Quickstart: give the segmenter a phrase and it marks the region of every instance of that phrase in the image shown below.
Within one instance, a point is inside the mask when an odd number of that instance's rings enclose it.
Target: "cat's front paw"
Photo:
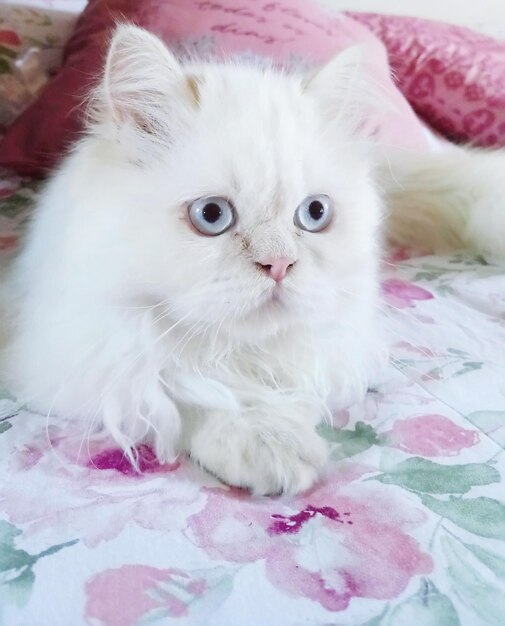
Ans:
[[[294,494],[305,491],[316,481],[321,467],[325,464],[328,454],[327,444],[315,431],[313,427],[285,420],[279,425],[260,428],[245,421],[241,424],[236,422],[219,423],[211,418],[193,436],[190,449],[191,457],[197,461],[206,469],[230,485],[250,489],[255,495],[276,495],[282,493]]]

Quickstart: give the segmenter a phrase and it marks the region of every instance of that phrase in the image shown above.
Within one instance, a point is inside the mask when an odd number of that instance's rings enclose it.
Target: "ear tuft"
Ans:
[[[116,123],[134,122],[142,127],[154,131],[169,97],[177,84],[182,84],[184,79],[182,69],[175,58],[155,36],[140,28],[129,25],[120,25],[114,33],[107,57],[103,81],[104,93],[111,113]]]
[[[194,107],[194,99],[183,69],[175,57],[157,37],[143,29],[129,24],[121,24],[116,29],[113,35],[107,56],[102,82],[94,95],[91,109],[93,118],[99,122],[110,122],[121,140],[127,139],[129,145],[134,149],[135,139],[137,144],[143,144],[142,150],[149,149],[149,141],[153,144],[166,143],[181,123],[188,108]]]
[[[365,135],[373,134],[374,130],[369,123],[376,116],[372,113],[380,108],[394,108],[391,102],[385,95],[385,88],[372,77],[369,65],[372,51],[366,45],[356,45],[345,49],[314,74],[308,76],[305,86],[305,91],[310,94],[318,101],[326,118],[348,128],[352,134],[358,133]]]

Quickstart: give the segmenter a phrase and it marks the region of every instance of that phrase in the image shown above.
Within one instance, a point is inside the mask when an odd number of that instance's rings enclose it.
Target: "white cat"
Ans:
[[[343,53],[311,78],[233,64],[181,65],[154,36],[132,26],[120,26],[113,39],[101,85],[94,96],[89,131],[49,183],[37,207],[25,246],[17,262],[14,285],[19,303],[5,362],[11,384],[32,408],[57,415],[76,416],[90,433],[105,428],[134,460],[133,444],[151,440],[160,460],[170,460],[181,450],[226,482],[263,494],[303,491],[313,483],[326,458],[326,447],[314,426],[333,409],[362,396],[384,353],[377,323],[381,201],[374,179],[374,166],[362,142],[354,140],[355,123],[346,113],[353,55]],[[423,231],[431,237],[443,212],[431,213],[433,162],[415,184],[391,185],[395,238],[410,241]],[[465,244],[472,244],[472,232],[487,254],[504,254],[504,215],[495,214],[496,225],[483,212],[481,226],[467,232],[469,206],[456,195],[458,216],[446,221]],[[476,157],[456,150],[436,159],[471,160]],[[409,183],[412,171],[402,164],[396,173]],[[445,186],[441,206],[445,209],[454,205]],[[495,167],[501,188],[501,163]],[[429,207],[421,213],[415,203]]]

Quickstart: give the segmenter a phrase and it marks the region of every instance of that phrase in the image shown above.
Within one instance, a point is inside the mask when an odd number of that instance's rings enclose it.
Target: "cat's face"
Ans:
[[[159,299],[165,298],[177,315],[206,326],[227,328],[246,333],[259,325],[264,332],[270,332],[295,319],[330,318],[350,303],[357,290],[373,288],[376,257],[376,230],[380,206],[370,180],[369,167],[346,128],[332,120],[325,109],[332,103],[322,94],[331,75],[307,84],[299,77],[288,77],[274,72],[245,67],[211,65],[186,67],[189,83],[177,66],[173,71],[178,84],[147,112],[141,84],[134,87],[136,100],[127,101],[131,111],[122,110],[119,133],[120,147],[129,153],[128,216],[135,216],[135,205],[143,204],[140,221],[123,226],[145,234],[135,255],[139,265],[132,272],[140,283],[153,285]],[[149,58],[159,73],[164,63],[176,63],[160,48],[153,47]],[[135,45],[150,45],[140,37]]]

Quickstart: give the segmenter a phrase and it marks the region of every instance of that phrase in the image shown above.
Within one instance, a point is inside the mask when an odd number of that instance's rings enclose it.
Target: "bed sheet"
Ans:
[[[383,289],[388,308],[387,325],[394,338],[391,362],[381,381],[361,403],[335,415],[335,427],[321,426],[321,434],[332,444],[332,461],[319,483],[309,493],[293,498],[257,498],[223,485],[183,459],[172,465],[159,465],[148,447],[139,448],[143,474],[137,475],[110,441],[87,442],[66,419],[29,413],[3,388],[0,401],[0,624],[40,626],[183,624],[214,626],[343,626],[502,625],[505,609],[505,269],[485,264],[483,259],[462,255],[412,257],[400,250],[384,265]],[[5,260],[13,253],[38,186],[33,181],[3,177],[0,184],[0,253]]]

